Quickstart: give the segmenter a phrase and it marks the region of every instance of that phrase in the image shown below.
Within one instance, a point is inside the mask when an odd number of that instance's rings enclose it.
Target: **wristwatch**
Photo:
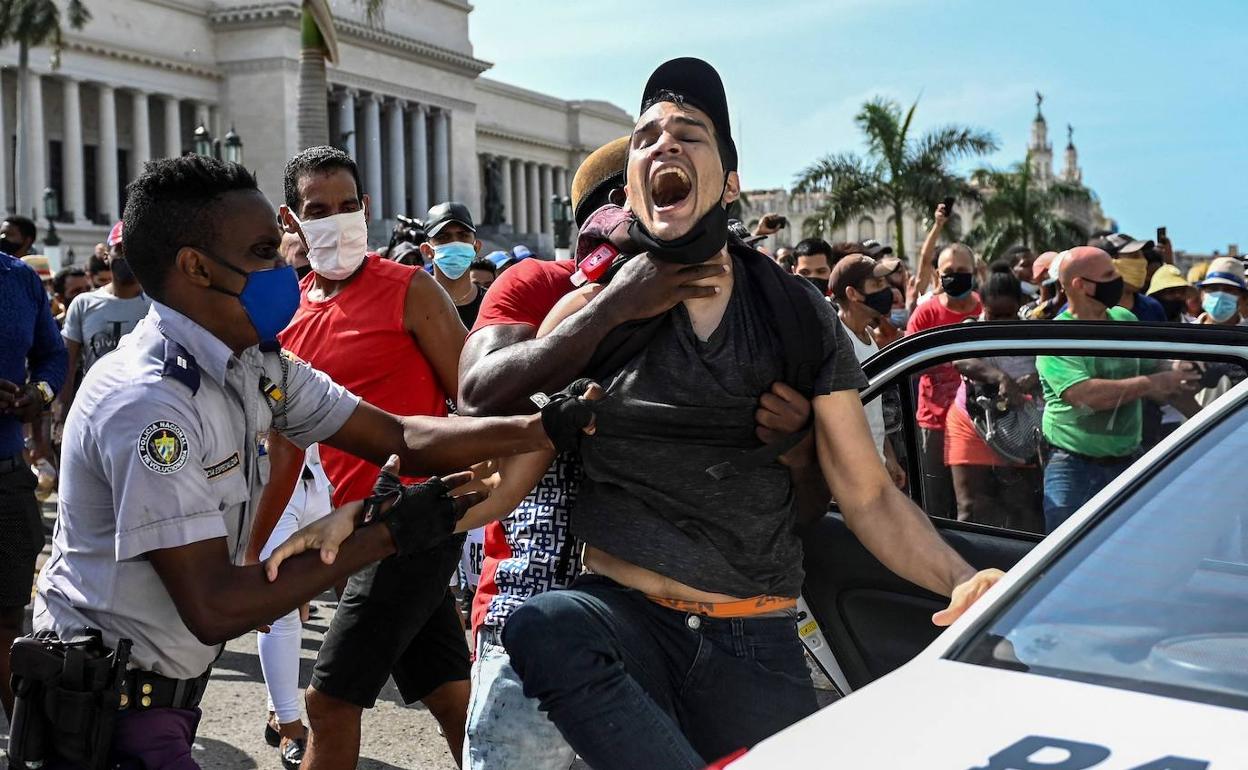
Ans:
[[[42,400],[42,405],[46,407],[51,404],[55,397],[54,391],[46,381],[39,381],[32,383],[41,396]]]

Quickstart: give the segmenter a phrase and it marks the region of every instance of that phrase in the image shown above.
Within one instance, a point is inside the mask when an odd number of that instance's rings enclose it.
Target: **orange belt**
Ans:
[[[646,598],[659,605],[673,610],[715,618],[731,618],[756,616],[796,608],[796,598],[762,595],[750,598],[726,602],[701,602],[660,597],[646,594]]]

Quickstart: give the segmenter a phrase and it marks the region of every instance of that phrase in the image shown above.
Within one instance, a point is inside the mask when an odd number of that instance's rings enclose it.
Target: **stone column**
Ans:
[[[556,167],[554,171],[555,179],[555,193],[562,198],[569,195],[567,183],[567,172],[565,168],[561,167]]]
[[[105,84],[98,84],[100,140],[97,155],[97,207],[101,217],[106,219],[110,224],[117,219],[119,211],[119,186],[117,146],[116,100],[114,88]]]
[[[539,182],[538,163],[528,161],[525,165],[525,171],[527,191],[527,210],[528,232],[537,233],[541,232],[542,225],[541,208],[541,196]]]
[[[151,149],[148,95],[144,91],[135,90],[132,94],[133,101],[132,116],[132,130],[131,173],[130,178],[135,179],[142,173],[144,166],[151,158]]]
[[[502,156],[498,156],[501,180],[501,194],[504,206],[504,223],[515,227],[515,212],[513,194],[511,160]]]
[[[426,216],[429,207],[429,180],[428,157],[427,122],[428,108],[423,104],[415,104],[409,117],[409,124],[411,151],[410,195],[413,209],[412,215],[422,219]]]
[[[74,222],[83,222],[86,210],[84,176],[80,89],[78,81],[67,78],[62,81],[63,89],[63,146],[62,153],[64,173],[64,198],[61,202],[62,212],[72,213]]]
[[[175,96],[162,96],[165,111],[164,120],[164,130],[165,152],[166,157],[179,157],[182,153],[182,134],[179,99]]]
[[[18,196],[19,205],[23,203],[26,210],[19,210],[20,215],[33,216],[37,221],[42,215],[42,199],[43,191],[46,186],[48,169],[46,160],[47,144],[44,119],[42,85],[42,76],[32,71],[29,76],[30,96],[28,100],[29,110],[29,139],[26,143],[26,152],[29,158],[28,177],[17,182],[25,185],[26,201],[22,202],[22,196]]]
[[[342,148],[349,155],[357,160],[357,141],[355,119],[355,104],[356,92],[350,89],[342,89],[336,93],[338,120],[339,136],[331,138],[331,143]]]
[[[370,221],[376,221],[382,219],[384,207],[383,177],[381,153],[380,122],[380,96],[372,92],[363,96],[362,131],[361,143],[358,150],[363,159],[365,192],[370,196]]]
[[[388,123],[388,156],[387,160],[389,176],[388,198],[392,215],[400,213],[411,215],[415,212],[407,212],[406,191],[406,171],[404,117],[406,102],[396,99],[386,103],[386,115]]]
[[[520,234],[529,232],[528,216],[527,189],[525,174],[525,163],[520,160],[512,160],[513,183],[515,196],[514,209],[515,219],[515,231]]]
[[[196,103],[195,118],[196,127],[203,126],[211,132],[212,128],[210,104],[203,102]],[[214,138],[217,138],[214,133]]]
[[[434,115],[433,140],[433,156],[434,200],[435,204],[450,200],[451,196],[450,181],[449,111],[445,109],[439,109]]]
[[[551,199],[554,192],[554,188],[552,166],[543,163],[540,167],[540,211],[541,231],[544,235],[553,233]]]

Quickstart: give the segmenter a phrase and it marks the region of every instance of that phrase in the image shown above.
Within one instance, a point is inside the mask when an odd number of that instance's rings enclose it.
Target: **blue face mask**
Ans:
[[[289,265],[247,272],[204,250],[212,259],[235,273],[244,276],[246,280],[242,291],[237,293],[215,286],[209,286],[214,290],[238,298],[254,328],[261,343],[276,340],[277,336],[289,323],[299,306],[301,295],[298,276],[294,268]]]
[[[896,328],[905,330],[909,314],[905,308],[895,308],[890,311],[890,323]]]
[[[463,276],[468,270],[470,265],[476,258],[476,248],[471,244],[456,242],[434,245],[434,264],[439,271],[449,279],[456,280]]]
[[[1215,322],[1222,323],[1233,317],[1238,310],[1239,299],[1237,295],[1224,291],[1207,291],[1202,298],[1202,308]]]

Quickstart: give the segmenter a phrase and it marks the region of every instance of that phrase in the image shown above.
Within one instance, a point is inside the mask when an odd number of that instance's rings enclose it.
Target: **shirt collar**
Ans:
[[[0,273],[7,272],[22,260],[0,251]]]
[[[194,358],[199,368],[220,385],[225,386],[227,368],[234,356],[229,347],[222,341],[203,327],[179,312],[159,302],[152,301],[150,312],[161,332],[172,340],[182,345]]]

